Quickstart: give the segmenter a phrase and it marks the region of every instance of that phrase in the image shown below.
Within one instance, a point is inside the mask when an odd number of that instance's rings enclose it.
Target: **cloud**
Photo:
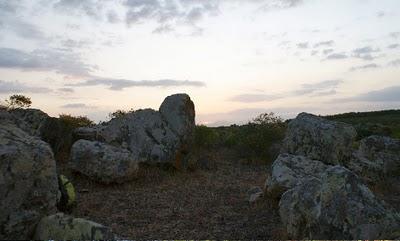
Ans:
[[[303,84],[300,89],[294,91],[293,90],[291,94],[295,96],[299,96],[309,94],[316,94],[327,91],[327,88],[329,91],[338,87],[339,84],[343,83],[343,81],[339,79],[334,79],[336,80],[328,80],[310,84]]]
[[[62,108],[70,108],[72,109],[77,108],[81,109],[86,108],[96,108],[96,107],[85,105],[87,104],[81,103],[70,103],[72,104],[68,104],[60,106]]]
[[[120,91],[126,88],[133,87],[171,87],[184,86],[201,87],[205,87],[205,82],[184,80],[184,81],[168,79],[157,80],[153,81],[149,80],[140,80],[138,81],[122,79],[111,79],[100,78],[96,79],[91,79],[84,82],[73,84],[69,84],[66,86],[95,86],[102,85],[109,86],[110,90]]]
[[[246,103],[252,103],[270,101],[278,99],[283,97],[275,95],[257,94],[240,94],[242,95],[237,95],[230,98],[229,101],[239,102]]]
[[[358,58],[365,60],[373,60],[377,57],[371,55],[372,53],[376,53],[382,51],[378,48],[374,49],[370,46],[365,46],[367,47],[358,48],[353,50],[353,57]]]
[[[59,1],[55,1],[53,5],[54,9],[70,14],[81,15],[88,16],[96,19],[100,19],[101,17],[102,11],[106,2],[107,1],[85,0],[57,0]]]
[[[324,49],[323,52],[324,55],[330,54],[331,53],[335,51],[332,49]]]
[[[313,56],[317,55],[319,51],[317,50],[312,50],[311,52],[311,56]]]
[[[42,40],[46,39],[45,35],[39,28],[39,27],[33,24],[22,19],[17,17],[18,11],[21,7],[20,1],[14,1],[0,1],[0,25],[2,29],[8,31],[21,38],[25,39],[29,39]]]
[[[262,10],[269,10],[286,9],[296,7],[302,4],[303,2],[303,0],[262,0],[258,1],[256,0],[252,2],[261,2],[263,3],[261,7],[259,8]]]
[[[355,71],[359,70],[372,69],[380,68],[381,66],[377,64],[373,63],[372,64],[368,64],[360,66],[358,66],[350,68],[350,71]]]
[[[195,27],[198,31],[197,23],[206,16],[216,15],[219,10],[219,1],[202,1],[184,0],[172,1],[150,0],[126,0],[123,5],[128,9],[125,16],[125,21],[128,26],[135,24],[139,24],[145,22],[154,21],[159,24],[153,31],[153,33],[164,33],[169,32],[179,25],[187,25]]]
[[[330,41],[325,41],[319,42],[313,45],[315,46],[312,47],[317,48],[322,46],[326,47],[330,47],[334,45],[334,41],[332,40],[328,40]]]
[[[379,18],[381,18],[385,16],[387,14],[383,11],[378,11],[380,12],[377,12],[376,16]]]
[[[388,34],[390,35],[389,36],[396,39],[400,37],[400,32],[392,32]]]
[[[329,55],[324,59],[327,60],[335,60],[346,59],[349,57],[344,53],[334,53]]]
[[[309,47],[309,43],[307,42],[300,42],[302,43],[298,43],[297,46],[296,44],[297,48],[302,49],[307,49]]]
[[[0,93],[13,93],[11,94],[18,93],[48,93],[52,91],[52,90],[47,88],[34,86],[30,86],[23,83],[21,83],[17,81],[11,82],[13,81],[8,81],[0,80]]]
[[[400,47],[400,44],[391,44],[390,46],[389,44],[387,48],[392,49],[394,49]]]
[[[66,93],[73,93],[74,91],[74,89],[72,88],[59,88],[58,91]]]
[[[0,48],[0,68],[13,68],[32,71],[53,71],[57,73],[69,75],[74,76],[89,76],[91,71],[96,68],[95,66],[86,64],[81,60],[80,56],[72,52],[67,53],[59,51],[53,50],[37,50],[30,52],[25,52],[20,50],[9,48]]]
[[[380,90],[368,92],[366,93],[360,94],[356,96],[348,98],[342,99],[340,100],[345,101],[353,101],[374,102],[400,102],[400,86],[393,86],[391,87],[385,88]]]
[[[395,59],[397,60],[390,61],[388,64],[388,66],[395,67],[400,67],[400,59]]]

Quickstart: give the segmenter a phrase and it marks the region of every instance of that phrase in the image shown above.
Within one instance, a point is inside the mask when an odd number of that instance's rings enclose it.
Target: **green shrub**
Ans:
[[[66,124],[73,129],[81,127],[86,127],[95,125],[95,123],[87,117],[85,116],[73,116],[69,114],[60,114],[59,117],[60,121],[61,121]]]
[[[195,127],[194,140],[195,146],[201,148],[210,148],[215,146],[216,145],[218,136],[216,132],[213,128],[208,127],[204,125],[198,125]]]
[[[132,109],[131,109],[127,111],[125,110],[119,110],[121,109],[117,110],[113,112],[109,113],[109,115],[108,115],[110,119],[119,118],[124,116],[129,113],[133,113],[136,111]]]

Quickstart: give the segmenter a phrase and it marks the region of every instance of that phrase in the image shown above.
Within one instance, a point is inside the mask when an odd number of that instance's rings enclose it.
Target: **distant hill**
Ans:
[[[400,110],[381,110],[383,111],[359,112],[352,112],[340,114],[324,116],[322,117],[332,120],[344,122],[352,125],[356,128],[360,138],[373,134],[382,135],[388,135],[396,138],[400,138]]]

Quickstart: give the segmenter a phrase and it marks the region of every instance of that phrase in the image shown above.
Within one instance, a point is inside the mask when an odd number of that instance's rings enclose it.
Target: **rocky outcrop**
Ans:
[[[272,169],[271,174],[267,180],[265,185],[265,189],[268,195],[275,198],[279,198],[284,192],[296,186],[301,181],[310,177],[319,177],[329,166],[319,161],[310,159],[302,156],[298,156],[287,154],[280,154],[277,158],[272,165]]]
[[[105,183],[121,182],[135,178],[138,170],[139,157],[134,155],[126,149],[109,145],[101,142],[95,141],[80,140],[75,142],[72,148],[70,166],[72,169],[100,182]]]
[[[348,167],[369,182],[374,183],[381,181],[386,178],[397,176],[400,174],[400,140],[382,136],[370,136],[360,141],[360,145],[358,151],[353,154],[353,158],[348,165]]]
[[[20,128],[29,134],[33,136],[41,136],[41,131],[44,124],[47,120],[49,118],[50,118],[47,114],[40,110],[36,109],[25,109],[17,108],[19,109],[13,109],[8,111],[12,115],[14,123]]]
[[[195,112],[193,103],[188,95],[184,94],[178,94],[167,97],[161,105],[159,111],[149,109],[141,110],[129,113],[121,117],[115,118],[108,122],[89,128],[80,128],[75,132],[75,137],[93,141],[97,141],[127,149],[131,152],[131,156],[142,162],[150,163],[173,164],[176,168],[181,168],[193,138]]]
[[[112,233],[110,229],[100,224],[87,220],[79,218],[74,218],[70,216],[66,215],[62,213],[57,213],[57,214],[45,217],[40,221],[37,227],[35,232],[34,239],[39,240],[111,240],[116,238]]]
[[[5,118],[0,120],[0,222],[0,239],[30,239],[35,227],[41,218],[56,211],[56,206],[59,196],[58,185],[55,162],[52,151],[48,144],[30,135],[19,128]]]
[[[352,148],[352,144],[356,136],[356,130],[351,126],[344,123],[331,121],[306,113],[300,113],[294,120],[290,121],[286,134],[282,148],[281,153],[287,153],[297,155],[305,156],[311,159],[319,160],[327,164],[342,164],[347,162],[351,158]]]
[[[392,210],[383,202],[376,198],[372,192],[364,185],[356,175],[344,167],[338,166],[328,168],[319,178],[313,177],[303,180],[296,186],[283,194],[279,204],[279,210],[282,221],[285,226],[290,237],[300,239],[391,239],[395,238],[399,235],[398,230],[400,230],[400,216]]]

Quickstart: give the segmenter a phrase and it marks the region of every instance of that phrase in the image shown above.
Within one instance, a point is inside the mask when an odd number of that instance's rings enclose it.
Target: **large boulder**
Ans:
[[[282,221],[285,226],[290,237],[298,239],[390,239],[396,238],[399,234],[400,226],[400,215],[395,212],[382,201],[376,198],[372,192],[361,182],[357,175],[345,168],[340,166],[335,166],[327,169],[320,178],[311,177],[302,181],[295,187],[284,193],[279,204],[279,210]]]
[[[74,218],[70,216],[66,215],[62,213],[57,213],[57,214],[45,217],[40,221],[37,227],[35,232],[34,239],[39,240],[110,240],[117,238],[112,234],[111,229],[100,224],[87,220],[80,218]]]
[[[310,159],[306,157],[293,155],[289,154],[280,154],[277,158],[272,165],[271,175],[269,177],[266,182],[265,187],[268,195],[275,198],[280,198],[283,193],[288,190],[296,186],[300,182],[304,179],[311,177],[319,177],[329,166],[319,161]]]
[[[389,137],[381,136],[371,136],[361,140],[358,151],[354,153],[351,162],[348,163],[348,167],[369,182],[374,183],[381,181],[386,178],[397,176],[400,174],[400,139],[393,139]]]
[[[50,118],[46,113],[38,109],[28,109],[16,108],[18,109],[13,109],[9,110],[9,112],[14,118],[14,123],[20,128],[29,134],[35,136],[40,136],[42,127],[48,118]]]
[[[105,183],[123,182],[135,178],[138,170],[139,157],[128,150],[118,147],[112,146],[108,144],[96,141],[79,140],[72,145],[70,167],[74,170],[91,178],[100,182]]]
[[[0,222],[0,239],[30,239],[35,227],[41,218],[56,211],[56,206],[59,196],[58,182],[57,178],[55,161],[51,149],[48,144],[30,135],[14,125],[7,121],[0,120]]]
[[[294,120],[290,121],[286,134],[282,148],[281,153],[287,153],[305,156],[311,159],[322,161],[327,164],[344,164],[351,158],[352,150],[352,144],[356,137],[356,131],[352,126],[344,123],[327,120],[311,114],[301,113]]]
[[[179,168],[183,166],[183,162],[193,140],[194,128],[195,124],[194,119],[195,112],[193,103],[188,95],[184,94],[177,94],[166,98],[160,107],[160,111],[156,111],[151,109],[138,110],[113,119],[107,123],[104,123],[91,127],[80,128],[75,131],[75,137],[93,141],[98,141],[128,149],[134,156],[139,158],[142,162],[157,164],[172,164]]]

